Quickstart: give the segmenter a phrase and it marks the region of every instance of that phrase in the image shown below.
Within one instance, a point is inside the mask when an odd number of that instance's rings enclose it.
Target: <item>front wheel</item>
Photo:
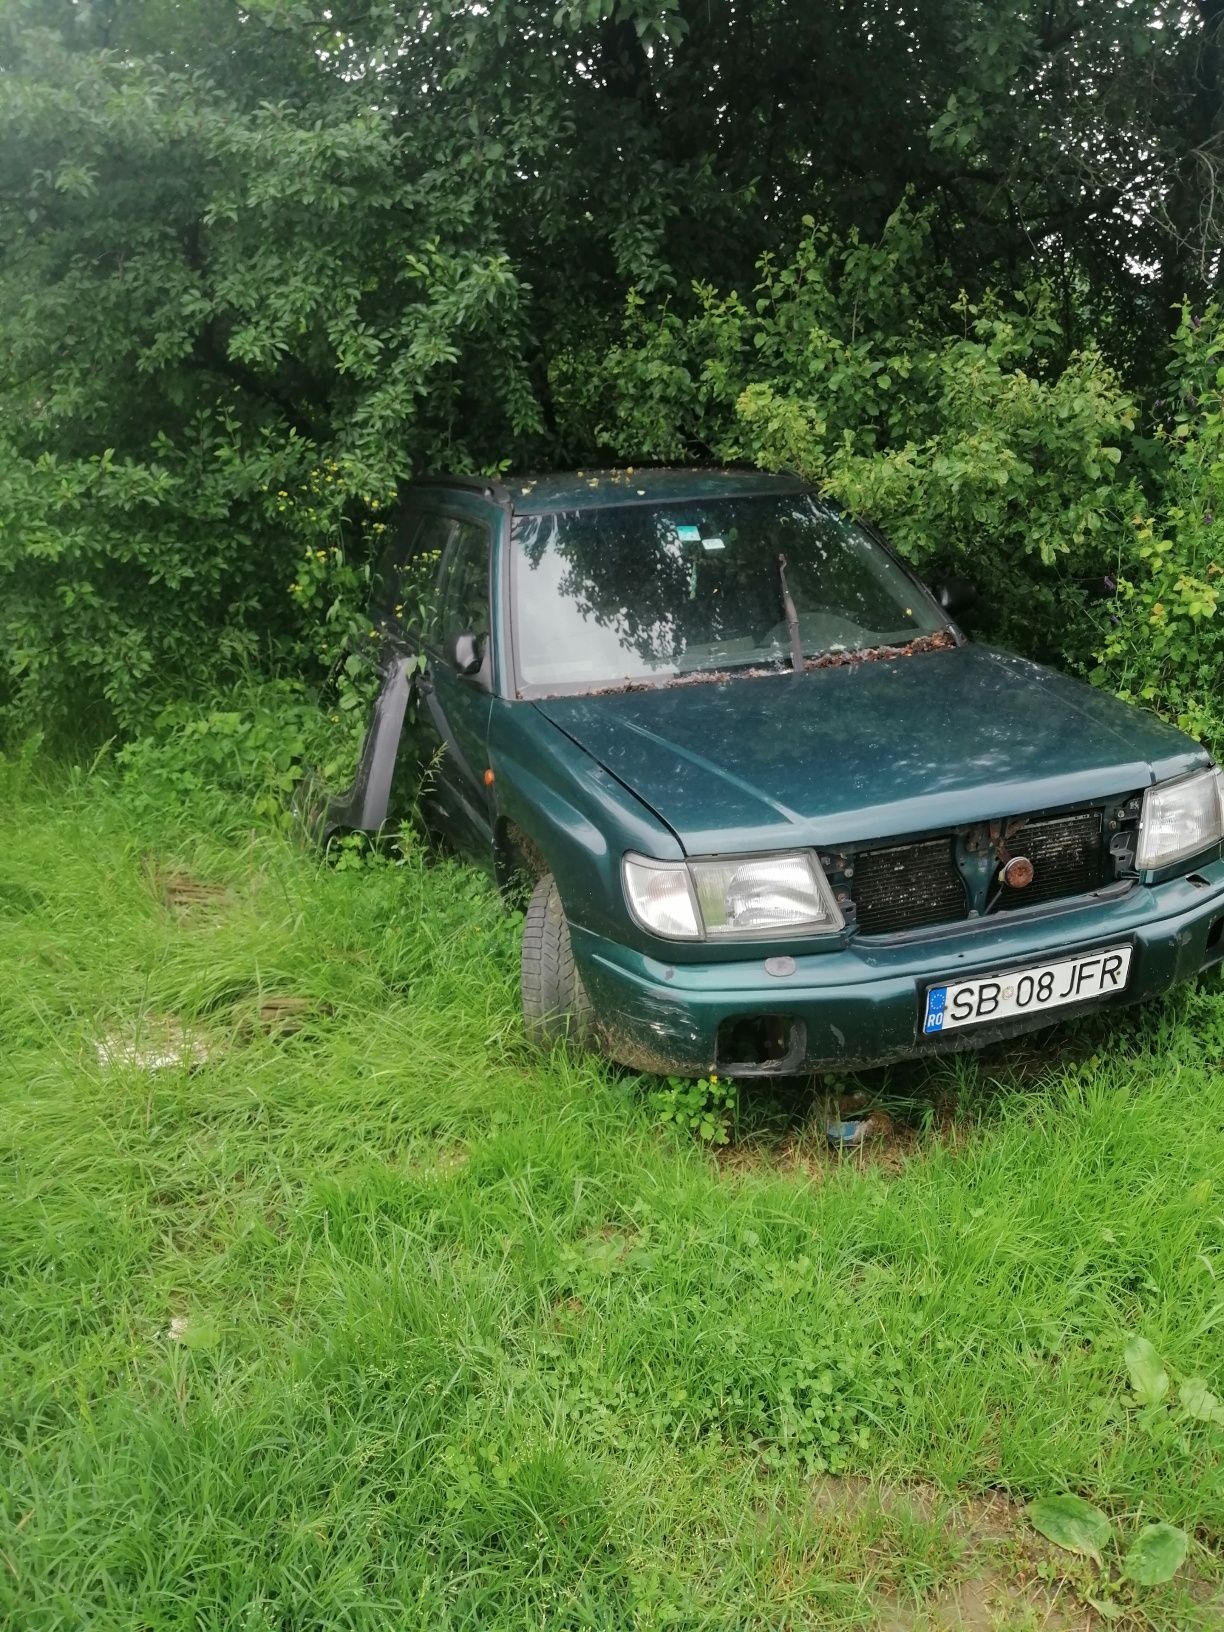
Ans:
[[[593,1040],[593,1013],[574,958],[568,922],[553,876],[547,873],[535,886],[526,910],[522,944],[521,973],[521,1001],[527,1038],[538,1047],[549,1048],[566,1039],[582,1047]]]

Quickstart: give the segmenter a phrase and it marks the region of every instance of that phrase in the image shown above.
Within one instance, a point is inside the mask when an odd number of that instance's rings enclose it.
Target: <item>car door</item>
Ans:
[[[298,809],[307,831],[321,843],[342,830],[374,832],[404,820],[418,803],[430,827],[481,861],[491,855],[492,827],[489,796],[483,780],[492,694],[493,657],[490,639],[490,566],[492,525],[461,510],[413,499],[394,519],[391,539],[378,567],[372,600],[370,642],[357,656],[377,667],[379,684],[352,784],[332,797],[311,778],[299,793]],[[473,635],[481,653],[480,667],[472,674],[458,674],[453,658],[456,635]]]
[[[492,852],[490,796],[483,777],[488,764],[488,734],[492,697],[492,669],[490,589],[492,526],[470,515],[449,515],[449,529],[436,590],[436,600],[425,631],[425,665],[417,680],[417,718],[426,753],[431,749],[420,802],[428,824],[462,850],[482,860]],[[460,673],[456,666],[455,647],[460,636],[473,636],[481,660],[474,673]],[[427,513],[424,525],[428,529],[432,518]]]
[[[413,498],[388,517],[386,541],[373,578],[368,637],[362,636],[347,651],[342,662],[362,685],[372,681],[376,690],[353,780],[347,788],[330,795],[315,773],[307,778],[297,797],[298,811],[308,832],[320,843],[344,831],[375,832],[404,821],[416,805],[424,770],[438,743],[416,727],[417,690],[426,654],[427,624],[437,605],[437,583],[456,520],[450,515],[426,510]]]

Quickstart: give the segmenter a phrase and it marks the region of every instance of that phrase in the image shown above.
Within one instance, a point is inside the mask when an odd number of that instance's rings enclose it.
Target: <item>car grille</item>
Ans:
[[[888,848],[861,852],[855,857],[852,895],[859,930],[868,934],[886,934],[953,921],[967,916],[969,902],[961,876],[956,867],[953,837],[948,836]]]
[[[886,935],[960,921],[969,915],[971,899],[956,863],[958,834],[949,835],[858,852],[853,858],[853,874],[847,879],[858,931],[870,935]],[[1098,809],[1031,819],[1012,827],[1006,850],[1013,856],[1026,855],[1034,866],[1033,882],[1023,889],[991,888],[987,912],[1016,910],[1093,891],[1109,880],[1109,856],[1104,844],[1102,811]]]
[[[1097,809],[1069,815],[1028,821],[1009,843],[1010,853],[1026,855],[1035,867],[1032,883],[1022,890],[1004,889],[999,901],[999,910],[1011,910],[1092,891],[1106,882],[1105,863],[1107,859],[1102,837],[1102,813]]]

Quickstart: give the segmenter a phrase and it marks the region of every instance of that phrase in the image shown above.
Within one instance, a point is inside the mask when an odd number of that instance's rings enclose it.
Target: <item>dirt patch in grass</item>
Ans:
[[[911,1161],[925,1157],[935,1148],[953,1145],[968,1137],[969,1125],[956,1119],[954,1100],[945,1096],[938,1101],[898,1104],[894,1096],[888,1099],[889,1109],[865,1091],[853,1090],[839,1096],[817,1097],[803,1123],[760,1132],[751,1131],[716,1152],[720,1167],[730,1178],[772,1172],[792,1176],[801,1175],[821,1183],[841,1166],[849,1165],[893,1177],[902,1173]],[[830,1127],[865,1124],[861,1138],[850,1143],[830,1136]]]
[[[431,1147],[424,1151],[415,1150],[404,1159],[400,1170],[413,1179],[441,1179],[461,1172],[470,1161],[470,1152],[464,1145],[453,1144],[435,1148]]]
[[[889,1177],[901,1175],[912,1162],[965,1143],[992,1114],[992,1104],[1029,1095],[1064,1068],[1090,1058],[1100,1041],[1087,1027],[1068,1033],[1053,1032],[994,1045],[988,1050],[939,1062],[916,1060],[857,1075],[744,1081],[740,1086],[740,1130],[737,1138],[718,1153],[721,1168],[730,1176],[770,1170],[821,1180],[845,1162]],[[847,1134],[846,1125],[865,1124],[862,1137]]]
[[[1049,1545],[1033,1529],[1022,1506],[1000,1492],[955,1497],[929,1484],[875,1482],[858,1476],[825,1476],[812,1485],[811,1506],[819,1522],[854,1526],[871,1536],[871,1551],[880,1571],[868,1593],[877,1632],[1095,1632],[1106,1626],[1131,1628],[1192,1623],[1150,1618],[1151,1605],[1141,1594],[1132,1602],[1110,1602],[1108,1618],[1091,1602],[1107,1593],[1091,1563]],[[1179,1586],[1195,1626],[1224,1624],[1214,1618],[1216,1588],[1207,1580],[1184,1577]],[[943,1555],[938,1587],[924,1592],[898,1560],[933,1546]]]
[[[1034,1594],[1003,1580],[973,1577],[949,1591],[940,1591],[918,1610],[882,1599],[876,1632],[1039,1632],[1090,1632],[1105,1624],[1089,1610],[1072,1605],[1050,1588]]]
[[[247,1035],[262,1033],[275,1038],[285,1038],[309,1031],[319,1021],[332,1015],[334,1011],[332,1005],[301,996],[265,994],[259,1000],[253,1011],[245,1019],[242,1028]]]
[[[1091,1632],[1095,1614],[1081,1602],[1074,1587],[1049,1565],[1051,1552],[1027,1526],[1022,1509],[1000,1493],[954,1499],[936,1487],[919,1484],[891,1485],[857,1477],[824,1477],[814,1484],[810,1501],[818,1516],[879,1533],[872,1550],[880,1565],[879,1583],[872,1593],[878,1632],[1001,1632],[1005,1628],[1042,1628],[1054,1632]],[[907,1582],[894,1560],[907,1549],[905,1540],[923,1532],[938,1534],[941,1548],[956,1558],[951,1585],[945,1577],[937,1590],[923,1595]]]
[[[115,1030],[104,1035],[96,1044],[97,1062],[104,1068],[126,1068],[145,1071],[173,1069],[193,1069],[207,1062],[213,1053],[212,1045],[205,1036],[192,1032],[174,1016],[150,1016],[146,1015],[129,1031]]]
[[[226,885],[200,880],[166,865],[155,856],[147,855],[143,859],[144,872],[157,898],[165,908],[180,919],[214,912],[232,903],[233,893]]]

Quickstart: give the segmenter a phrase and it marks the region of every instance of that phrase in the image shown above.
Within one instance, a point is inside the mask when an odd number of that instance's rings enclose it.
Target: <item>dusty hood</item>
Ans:
[[[545,699],[533,705],[657,813],[691,853],[773,847],[783,843],[828,844],[889,837],[1124,793],[1207,762],[1203,749],[1152,715],[1037,665],[987,647],[969,645],[955,650],[808,672],[624,693]]]

